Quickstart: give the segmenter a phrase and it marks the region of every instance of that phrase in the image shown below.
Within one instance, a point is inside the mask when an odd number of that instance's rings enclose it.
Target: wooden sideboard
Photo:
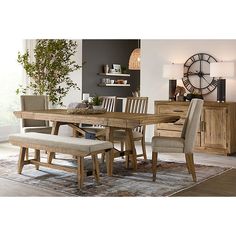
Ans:
[[[204,101],[204,106],[202,111],[200,125],[199,127],[195,144],[195,151],[200,151],[209,153],[213,153],[226,155],[230,155],[236,152],[236,102],[229,102],[221,103],[206,101]],[[182,116],[180,120],[174,123],[161,123],[156,125],[154,135],[157,136],[167,136],[180,137],[185,117],[189,106],[189,102],[181,102],[159,101],[155,101],[155,114],[164,114],[177,115]]]

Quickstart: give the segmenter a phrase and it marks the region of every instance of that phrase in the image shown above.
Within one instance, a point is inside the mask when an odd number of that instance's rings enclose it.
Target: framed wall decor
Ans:
[[[114,64],[112,65],[114,70],[115,70],[115,73],[121,73],[121,65],[117,64]]]

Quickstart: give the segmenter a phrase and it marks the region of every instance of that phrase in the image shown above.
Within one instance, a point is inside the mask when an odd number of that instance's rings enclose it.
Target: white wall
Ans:
[[[154,111],[154,100],[168,100],[168,80],[162,77],[162,68],[164,64],[173,63],[184,63],[192,55],[196,53],[207,53],[213,56],[220,61],[236,61],[236,40],[142,40],[141,43],[141,79],[140,77],[141,96],[149,96],[149,107],[148,112],[153,113]],[[236,78],[227,79],[226,84],[226,101],[236,101],[236,94],[235,90],[236,86]],[[146,139],[149,143],[154,133],[154,126],[149,126],[147,129]],[[216,90],[203,99],[216,101]],[[182,81],[177,80],[178,85],[182,85]]]
[[[73,81],[77,83],[80,88],[80,90],[77,90],[71,89],[68,94],[63,100],[63,104],[67,107],[69,103],[74,102],[81,102],[82,94],[82,68],[78,70],[73,72],[70,76]],[[77,48],[77,52],[74,59],[79,65],[82,65],[82,40],[76,40],[78,46]],[[72,133],[72,129],[66,125],[60,127],[59,135],[69,135],[69,137]]]

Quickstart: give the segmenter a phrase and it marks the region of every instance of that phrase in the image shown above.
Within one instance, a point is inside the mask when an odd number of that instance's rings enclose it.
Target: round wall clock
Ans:
[[[217,60],[212,56],[208,54],[204,53],[198,53],[193,55],[188,59],[187,60],[184,65],[184,76],[182,80],[185,87],[189,92],[199,94],[205,95],[211,93],[217,86],[217,79],[219,78],[211,77],[210,76],[210,63],[213,62],[217,62]]]

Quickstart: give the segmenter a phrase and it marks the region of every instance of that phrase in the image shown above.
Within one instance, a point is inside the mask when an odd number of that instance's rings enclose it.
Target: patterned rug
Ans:
[[[77,178],[76,174],[59,171],[41,167],[38,172],[33,165],[24,166],[23,172],[21,175],[17,174],[17,164],[18,156],[9,156],[11,157],[0,158],[0,177],[23,183],[29,185],[51,190],[63,193],[67,196],[98,196],[102,197],[107,196],[121,197],[140,196],[140,197],[169,196],[178,191],[187,187],[194,186],[191,175],[188,174],[185,163],[159,162],[156,182],[152,182],[151,164],[150,160],[146,162],[138,159],[138,168],[137,172],[125,168],[125,161],[121,158],[116,158],[114,164],[114,173],[113,177],[108,177],[106,174],[106,168],[104,163],[100,163],[100,184],[96,183],[93,176],[89,175],[91,172],[91,159],[86,157],[85,166],[88,175],[85,179],[83,190],[77,190]],[[205,180],[227,170],[227,168],[199,165],[195,165],[198,182]],[[57,155],[53,162],[71,166],[76,166],[76,161],[70,158],[72,156],[62,155]]]

